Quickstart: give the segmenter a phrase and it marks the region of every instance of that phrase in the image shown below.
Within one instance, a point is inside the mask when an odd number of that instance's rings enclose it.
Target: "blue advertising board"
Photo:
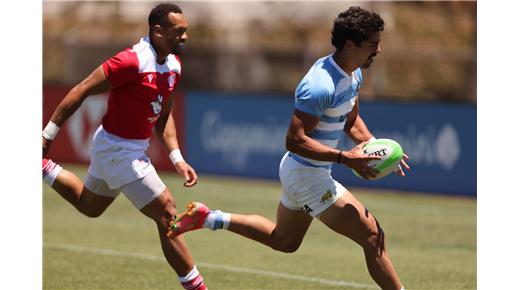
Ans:
[[[337,165],[333,168],[333,176],[346,186],[374,187],[459,195],[476,196],[477,153],[476,148],[476,108],[468,105],[415,104],[369,102],[361,102],[360,107],[361,116],[374,135],[379,138],[390,138],[399,142],[410,158],[409,163],[412,167],[405,178],[394,175],[375,181],[365,181],[355,176],[350,169]],[[202,173],[208,173],[277,179],[279,162],[285,151],[285,137],[294,105],[292,96],[258,96],[191,92],[186,95],[186,153],[192,166]],[[349,149],[355,145],[346,138],[339,144],[344,148]]]
[[[292,111],[291,102],[285,99],[278,97],[263,96],[256,98],[238,95],[223,95],[199,93],[187,93],[186,98],[186,148],[190,163],[200,172],[256,177],[269,178],[278,178],[278,166],[280,158],[285,154],[285,137]]]
[[[389,138],[399,142],[410,159],[408,163],[412,166],[412,170],[406,172],[407,176],[403,178],[396,175],[391,175],[380,180],[368,181],[361,180],[349,172],[334,167],[333,176],[337,179],[356,186],[369,186],[442,193],[472,196],[476,196],[477,188],[477,127],[476,109],[472,106],[431,104],[371,103],[360,103],[360,111],[363,118],[368,127],[377,138]],[[355,145],[349,140],[343,140],[342,145],[346,148],[351,148]]]

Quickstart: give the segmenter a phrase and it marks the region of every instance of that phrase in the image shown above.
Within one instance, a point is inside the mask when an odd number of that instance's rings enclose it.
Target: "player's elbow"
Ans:
[[[304,142],[304,138],[295,134],[292,134],[288,133],[286,137],[286,141],[285,144],[286,150],[293,152],[298,151],[298,149],[303,142]]]
[[[285,143],[286,147],[285,145],[287,151],[292,151],[290,152],[294,151],[294,147],[295,149],[294,145],[287,140],[286,141],[286,145]]]

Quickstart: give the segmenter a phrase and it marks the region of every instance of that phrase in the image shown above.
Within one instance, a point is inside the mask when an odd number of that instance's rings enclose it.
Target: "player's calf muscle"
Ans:
[[[82,190],[83,192],[83,184],[81,180],[74,174],[64,169],[60,173],[51,187],[57,192],[65,199],[76,207],[79,206]]]

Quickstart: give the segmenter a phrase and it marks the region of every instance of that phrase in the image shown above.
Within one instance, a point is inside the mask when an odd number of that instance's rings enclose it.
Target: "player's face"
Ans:
[[[360,62],[362,68],[367,68],[371,65],[374,60],[374,57],[378,55],[381,51],[380,43],[381,41],[380,31],[371,35],[371,37],[367,40],[362,42],[359,47],[357,47]]]
[[[168,16],[170,23],[170,25],[163,30],[163,37],[164,45],[168,50],[169,54],[182,54],[183,49],[186,42],[188,38],[187,31],[188,27],[188,23],[186,18],[183,14],[171,12]]]

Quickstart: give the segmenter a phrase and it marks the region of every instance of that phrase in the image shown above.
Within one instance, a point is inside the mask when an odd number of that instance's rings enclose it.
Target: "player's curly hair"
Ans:
[[[152,9],[150,13],[148,18],[148,22],[150,29],[155,25],[159,25],[162,27],[168,26],[169,22],[168,16],[170,12],[176,13],[182,13],[182,11],[180,7],[175,4],[171,3],[161,3]]]
[[[384,30],[384,20],[375,12],[366,10],[357,6],[353,6],[338,15],[334,22],[333,28],[331,32],[331,44],[338,50],[343,49],[346,39],[353,41],[356,46],[360,46],[361,42],[365,41],[374,33]]]

